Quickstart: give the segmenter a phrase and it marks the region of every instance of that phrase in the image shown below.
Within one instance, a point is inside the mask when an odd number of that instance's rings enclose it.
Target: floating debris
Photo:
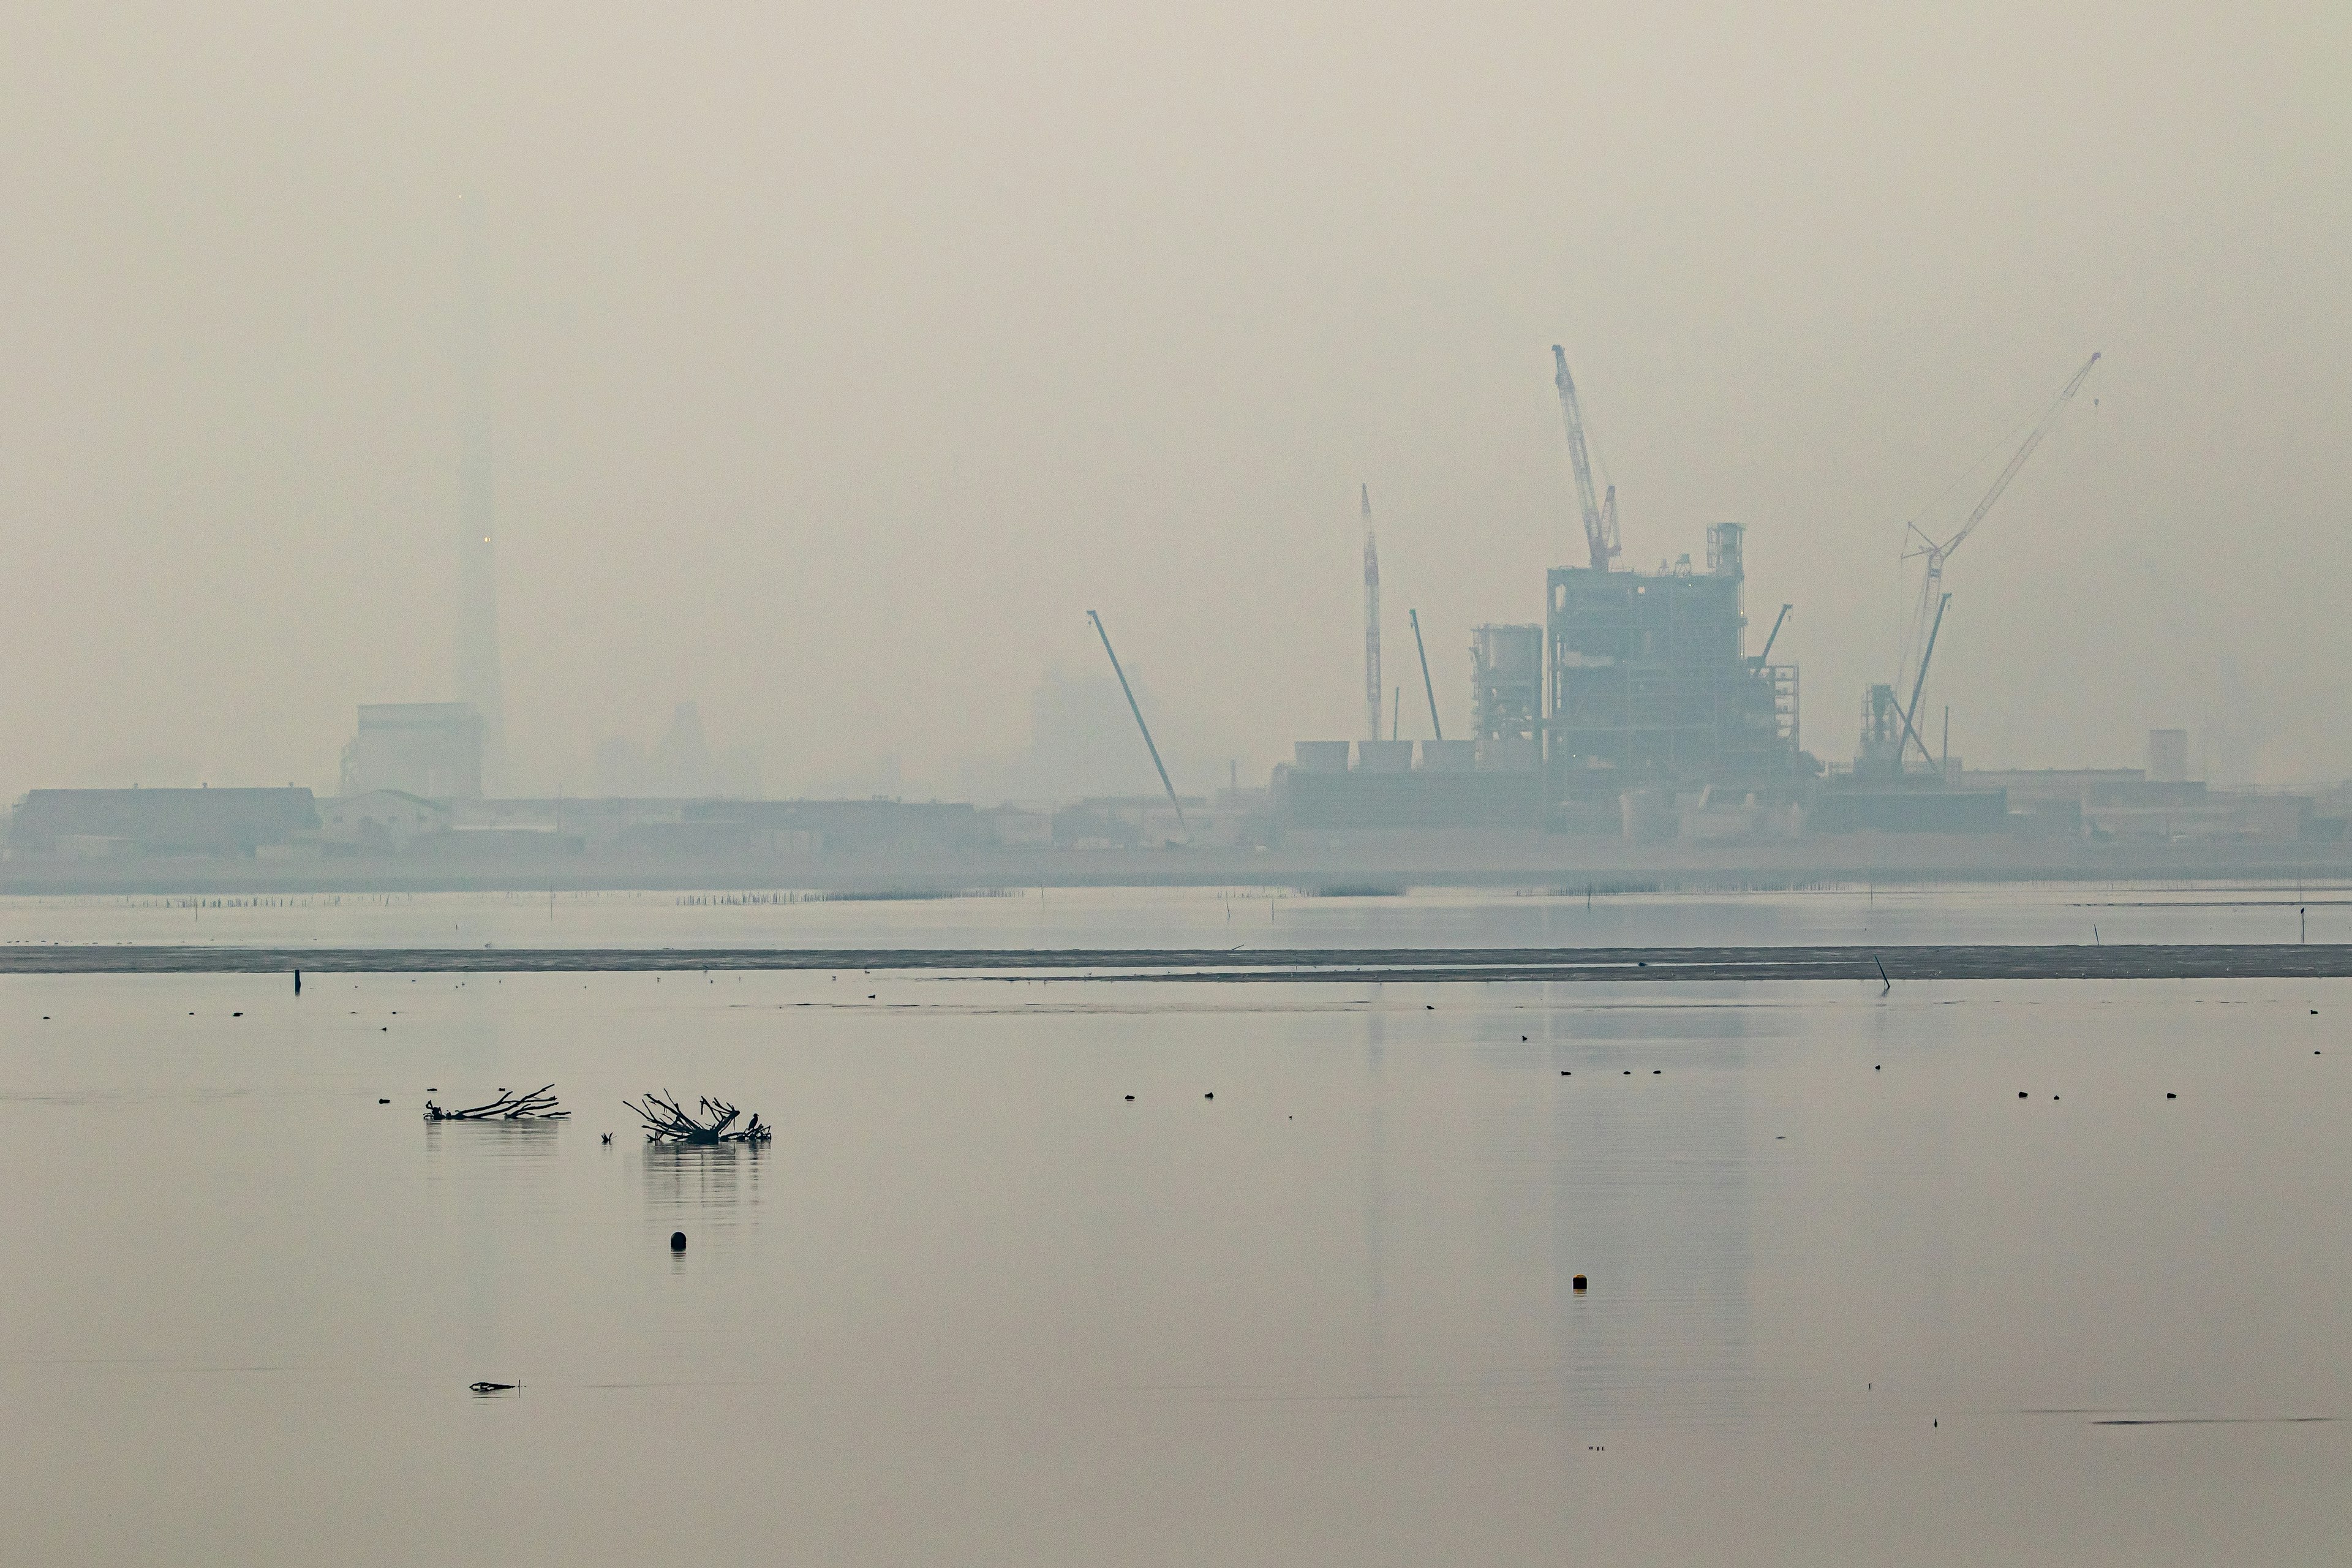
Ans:
[[[506,1384],[485,1381],[478,1381],[469,1384],[469,1391],[477,1394],[484,1394],[520,1390],[520,1384]]]
[[[527,1094],[518,1094],[501,1088],[493,1100],[472,1108],[443,1109],[428,1100],[425,1104],[425,1120],[430,1122],[458,1121],[558,1120],[567,1118],[570,1112],[555,1109],[557,1102],[551,1084]]]
[[[647,1142],[709,1146],[732,1142],[758,1145],[772,1141],[772,1129],[764,1125],[755,1111],[743,1128],[733,1127],[740,1113],[735,1106],[703,1096],[698,1102],[699,1115],[685,1110],[675,1099],[648,1091],[642,1104],[625,1100],[621,1102],[644,1122]]]

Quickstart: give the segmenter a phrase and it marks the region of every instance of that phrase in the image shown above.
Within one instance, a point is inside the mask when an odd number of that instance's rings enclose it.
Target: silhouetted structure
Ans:
[[[320,825],[312,792],[306,787],[212,789],[36,789],[22,798],[12,814],[7,838],[14,853],[32,855],[251,856],[264,847],[282,845]]]
[[[341,792],[348,796],[382,789],[432,799],[477,798],[483,794],[485,725],[481,715],[471,702],[365,704],[359,707],[356,735],[343,752]]]
[[[1707,571],[1695,573],[1686,555],[1676,566],[1653,574],[1563,566],[1549,573],[1547,632],[1550,689],[1546,759],[1555,800],[1613,799],[1624,790],[1663,784],[1756,792],[1790,791],[1810,773],[1800,763],[1797,673],[1793,666],[1765,667],[1744,654],[1744,527],[1727,522],[1709,528]]]

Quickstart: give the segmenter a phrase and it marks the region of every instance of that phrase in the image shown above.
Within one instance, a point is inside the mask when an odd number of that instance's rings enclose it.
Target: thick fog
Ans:
[[[1381,534],[1388,665],[1408,736],[1427,733],[1405,612],[1418,608],[1449,733],[1468,723],[1467,628],[1539,617],[1544,568],[1583,558],[1549,351],[1566,344],[1634,566],[1702,551],[1708,522],[1748,523],[1752,639],[1788,600],[1810,751],[1849,756],[1863,685],[1895,675],[1906,518],[1956,527],[2036,411],[2094,349],[2106,357],[2009,494],[1948,570],[1952,600],[1927,709],[1970,765],[2137,764],[2149,726],[2182,725],[2212,778],[2287,783],[2352,773],[2340,695],[2352,670],[2352,25],[2343,5],[47,5],[19,0],[0,21],[0,792],[53,784],[333,783],[356,704],[453,695],[467,202],[480,203],[495,430],[498,595],[513,789],[592,791],[616,739],[654,749],[680,703],[768,795],[1156,789],[1085,614],[1100,610],[1187,791],[1255,780],[1300,737],[1355,735],[1363,722],[1357,487],[1369,482]]]

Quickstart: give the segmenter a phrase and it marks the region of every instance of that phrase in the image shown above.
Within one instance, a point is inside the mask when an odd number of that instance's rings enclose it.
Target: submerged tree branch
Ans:
[[[699,1099],[698,1113],[687,1111],[674,1098],[648,1091],[641,1103],[624,1100],[623,1104],[642,1120],[647,1142],[710,1145],[735,1142],[761,1145],[772,1140],[772,1129],[763,1124],[755,1111],[742,1128],[733,1126],[741,1113],[735,1106],[706,1097]]]
[[[551,1084],[524,1095],[500,1088],[495,1100],[475,1107],[445,1109],[427,1100],[424,1118],[429,1122],[450,1121],[535,1120],[557,1120],[568,1117],[570,1112],[555,1109],[557,1102]]]

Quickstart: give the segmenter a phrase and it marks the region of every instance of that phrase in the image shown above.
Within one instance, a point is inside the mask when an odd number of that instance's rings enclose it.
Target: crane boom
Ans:
[[[1965,524],[1940,545],[1929,541],[1927,552],[1937,568],[1980,523],[2045,437],[2060,410],[2074,396],[2102,356],[2095,351],[2045,407],[2022,443],[1977,505]]]
[[[1940,597],[1914,684],[1910,704],[1902,713],[1906,735],[1919,747],[1924,759],[1933,767],[1937,762],[1917,734],[1914,722],[1914,715],[1918,708],[1941,623],[1951,598],[1950,593],[1943,593]],[[1898,750],[1898,772],[1903,753]]]
[[[1905,552],[1905,558],[1924,557],[1925,570],[1900,653],[1901,668],[1911,668],[1915,654],[1921,680],[1936,632],[1929,621],[1940,619],[1942,599],[1941,580],[1946,562],[1984,520],[2052,428],[2058,416],[2077,394],[2103,355],[2095,351],[2037,414],[2025,437],[1960,527],[1939,542],[1914,521],[1906,525],[1906,533],[1917,542]]]
[[[1430,712],[1434,738],[1440,742],[1444,740],[1442,725],[1436,706],[1423,643],[1415,607],[1408,612],[1413,632]]]
[[[1176,815],[1180,837],[1190,840],[1181,803],[1139,708],[1098,614],[1091,609],[1087,612],[1098,634],[1158,773]]]
[[[1563,416],[1591,568],[1607,571],[1612,556],[1618,553],[1596,494],[1579,402],[1561,345],[1555,344],[1556,385]]]

